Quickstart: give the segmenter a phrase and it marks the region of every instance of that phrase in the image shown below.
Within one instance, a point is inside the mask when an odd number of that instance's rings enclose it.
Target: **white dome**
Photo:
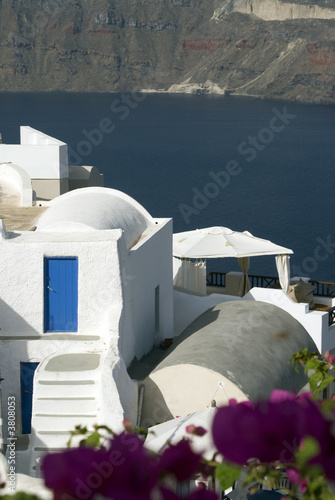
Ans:
[[[124,232],[127,249],[131,248],[138,240],[146,229],[155,223],[149,213],[137,202],[134,199],[120,191],[108,188],[96,187],[90,187],[88,188],[76,189],[60,196],[51,201],[49,207],[40,218],[37,224],[37,231],[47,231],[58,232],[104,230],[121,228]]]

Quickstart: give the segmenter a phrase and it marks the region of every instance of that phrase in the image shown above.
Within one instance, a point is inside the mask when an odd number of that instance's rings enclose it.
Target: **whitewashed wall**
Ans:
[[[0,162],[11,162],[18,165],[22,168],[25,169],[32,179],[61,179],[69,177],[68,158],[68,150],[66,144],[29,127],[20,127],[21,135],[21,144],[17,145],[8,144],[0,144]]]
[[[0,307],[0,315],[2,319],[1,336],[9,334],[14,335],[24,334],[37,335],[48,335],[43,333],[44,296],[43,275],[44,256],[71,256],[78,257],[78,288],[79,292],[78,307],[78,326],[80,334],[99,333],[108,320],[108,308],[117,303],[122,304],[122,294],[117,243],[121,235],[121,230],[111,230],[86,233],[69,234],[28,232],[9,240],[1,240],[1,272],[0,293],[3,303]]]
[[[173,337],[173,287],[172,264],[172,219],[157,220],[157,225],[154,231],[146,238],[133,247],[129,253],[129,265],[124,264],[122,276],[123,288],[125,296],[124,323],[125,332],[120,339],[120,350],[127,366],[135,356],[138,360],[151,350],[154,345],[158,345],[163,339]],[[159,285],[159,331],[156,333],[155,322],[155,289]]]
[[[32,179],[56,179],[67,178],[69,177],[67,160],[67,145],[60,146],[56,145],[42,146],[29,146],[0,144],[0,162],[11,162],[25,169]]]
[[[2,181],[6,184],[8,183],[20,194],[20,198],[21,206],[25,207],[32,206],[33,200],[33,193],[30,176],[28,174],[25,170],[12,163],[0,163],[0,184]]]
[[[119,229],[70,233],[32,232],[17,233],[12,239],[0,238],[0,323],[1,375],[5,380],[2,384],[4,403],[9,396],[15,396],[17,403],[17,427],[19,432],[21,427],[20,386],[20,362],[41,362],[47,357],[68,352],[91,352],[97,350],[107,352],[101,375],[101,388],[102,414],[109,424],[120,422],[123,415],[135,421],[137,409],[137,385],[130,380],[125,368],[135,356],[140,358],[165,338],[173,336],[172,240],[172,220],[160,220],[130,252],[126,249],[124,233]],[[44,333],[44,256],[53,257],[78,257],[78,333]],[[160,285],[160,330],[155,332],[155,288]],[[6,411],[4,407],[4,421],[6,422]]]
[[[115,338],[119,333],[119,319],[123,304],[119,264],[118,243],[121,233],[120,229],[73,235],[62,235],[53,233],[23,233],[12,239],[0,239],[0,327],[1,375],[5,380],[2,385],[3,403],[7,401],[7,396],[15,396],[17,403],[18,430],[21,426],[20,387],[20,362],[40,362],[47,357],[59,353],[80,351],[84,350],[91,351],[96,348],[102,349],[101,342],[93,341],[100,336],[103,343],[103,348],[107,350],[110,342],[110,336]],[[44,256],[78,256],[78,333],[43,333],[44,297]],[[134,392],[129,391],[128,408],[135,404],[132,400]],[[4,418],[6,422],[6,407],[4,406]],[[116,392],[114,399],[120,397]]]

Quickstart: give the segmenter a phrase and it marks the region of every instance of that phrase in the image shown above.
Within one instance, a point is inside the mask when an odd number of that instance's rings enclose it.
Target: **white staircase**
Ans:
[[[98,352],[78,352],[58,354],[43,361],[36,371],[34,381],[32,420],[32,431],[30,445],[30,472],[32,476],[38,475],[38,462],[46,452],[62,450],[66,448],[70,435],[77,425],[87,426],[90,430],[94,424],[100,423],[100,393],[101,367],[104,357],[104,351]],[[77,439],[73,444],[79,444]]]

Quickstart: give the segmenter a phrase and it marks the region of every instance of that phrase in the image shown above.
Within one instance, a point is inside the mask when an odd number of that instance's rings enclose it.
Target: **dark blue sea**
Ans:
[[[292,275],[309,276],[313,279],[335,282],[335,106],[293,103],[221,96],[113,94],[0,94],[0,131],[5,143],[19,143],[19,125],[29,125],[65,142],[70,146],[71,164],[95,165],[104,174],[106,186],[122,190],[136,199],[155,217],[173,217],[175,232],[216,225],[224,226],[240,231],[247,230],[253,234],[295,250],[291,260]],[[250,273],[276,275],[273,256],[252,258]],[[208,260],[208,268],[225,271],[238,270],[234,259]]]

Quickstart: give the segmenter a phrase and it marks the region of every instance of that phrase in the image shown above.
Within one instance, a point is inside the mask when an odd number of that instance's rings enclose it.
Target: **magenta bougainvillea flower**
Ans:
[[[148,500],[157,480],[158,469],[156,461],[151,458],[143,447],[143,443],[137,436],[124,432],[112,438],[110,448],[106,450],[95,450],[91,448],[84,448],[70,449],[64,452],[47,455],[43,462],[43,472],[46,486],[54,491],[54,500],[64,500],[66,494],[73,498],[84,498],[88,500],[93,499],[95,495],[99,494],[114,500]]]
[[[256,458],[263,462],[270,462],[278,460],[282,457],[289,462],[293,459],[294,452],[299,442],[295,430],[295,423],[299,410],[298,405],[291,401],[285,401],[280,404],[267,402],[257,403],[253,409],[245,405],[229,406],[220,408],[215,416],[212,429],[214,442],[218,450],[228,460],[243,465],[250,459]]]
[[[187,500],[218,500],[218,496],[214,491],[205,489],[206,488],[198,488],[190,494],[187,498]]]
[[[306,478],[302,478],[298,469],[294,468],[287,468],[286,471],[287,477],[291,483],[296,484],[298,484],[299,488],[302,493],[305,493],[307,489],[308,484],[308,480]]]
[[[186,432],[193,435],[201,437],[205,435],[207,432],[208,431],[201,426],[196,426],[193,424],[186,426]]]
[[[178,481],[183,481],[189,478],[200,469],[201,456],[192,451],[189,441],[184,439],[177,444],[166,448],[160,458],[158,468],[161,474],[173,474]]]
[[[324,356],[324,357],[330,365],[335,365],[335,355],[332,355],[328,352],[330,351],[326,351],[323,356]]]
[[[254,458],[266,463],[270,463],[278,460],[285,464],[294,461],[294,454],[304,436],[312,436],[320,443],[321,452],[312,462],[323,465],[326,458],[332,462],[335,470],[335,436],[331,437],[330,426],[323,416],[318,406],[305,396],[297,398],[284,391],[275,391],[268,401],[256,403],[253,407],[243,404],[233,404],[219,409],[215,417],[212,430],[214,443],[226,459],[241,465]]]

